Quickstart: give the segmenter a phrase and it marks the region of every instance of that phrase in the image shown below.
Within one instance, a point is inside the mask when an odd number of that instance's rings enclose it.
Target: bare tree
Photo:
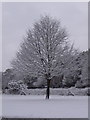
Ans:
[[[70,63],[73,59],[74,53],[75,55],[75,51],[73,48],[68,42],[68,36],[66,30],[63,28],[61,26],[59,21],[49,16],[42,16],[40,20],[34,23],[34,24],[33,28],[28,30],[27,35],[24,40],[19,51],[17,52],[16,59],[13,60],[12,63],[13,68],[24,75],[24,74],[36,76],[44,76],[47,81],[47,87],[46,94],[46,98],[49,99],[50,89],[49,91],[50,86],[50,82],[53,76],[59,75],[62,73],[63,69],[66,70],[67,70],[67,66],[70,66]]]

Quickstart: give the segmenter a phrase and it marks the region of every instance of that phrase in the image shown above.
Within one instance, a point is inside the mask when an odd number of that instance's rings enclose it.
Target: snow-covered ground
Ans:
[[[0,93],[0,119],[2,115],[2,95]]]
[[[14,118],[88,118],[88,97],[86,96],[57,96],[53,95],[49,97],[51,98],[48,100],[45,99],[45,96],[41,95],[37,96],[33,95],[27,96],[15,96],[9,95],[11,96],[4,95],[2,99],[2,115],[3,117]]]

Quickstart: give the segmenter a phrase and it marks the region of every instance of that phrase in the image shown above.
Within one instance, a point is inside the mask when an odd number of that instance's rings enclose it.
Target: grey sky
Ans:
[[[44,15],[47,14],[58,19],[60,19],[61,23],[61,25],[66,27],[70,35],[70,40],[75,43],[75,47],[80,49],[81,50],[87,50],[88,48],[88,3],[83,2],[79,3],[69,3],[71,2],[65,3],[60,3],[62,2],[56,3],[29,3],[20,3],[16,2],[18,3],[3,3],[2,16],[3,23],[1,24],[3,25],[2,28],[3,46],[2,44],[3,49],[2,54],[3,59],[1,60],[3,61],[2,65],[2,69],[5,70],[5,69],[10,67],[10,62],[15,56],[16,51],[18,50],[21,42],[23,40],[23,36],[27,35],[26,34],[27,29],[31,27],[35,21],[39,19],[40,17],[40,15]]]
[[[2,19],[0,19],[0,72],[2,68]],[[2,18],[2,5],[0,1],[0,18]]]

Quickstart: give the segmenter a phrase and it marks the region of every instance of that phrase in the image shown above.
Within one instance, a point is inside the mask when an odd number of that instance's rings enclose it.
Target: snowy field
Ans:
[[[3,117],[12,118],[88,118],[88,97],[86,96],[57,96],[53,95],[49,97],[51,98],[48,100],[45,99],[45,96],[41,95],[36,96],[34,95],[27,96],[9,95],[3,95],[2,109],[2,115]]]
[[[2,95],[0,93],[0,118],[1,120],[2,112]]]

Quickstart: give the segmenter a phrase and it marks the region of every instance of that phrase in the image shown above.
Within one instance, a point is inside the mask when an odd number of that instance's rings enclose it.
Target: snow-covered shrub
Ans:
[[[63,87],[67,87],[67,88],[75,86],[76,80],[77,82],[76,76],[70,74],[66,76],[65,76],[62,82]]]
[[[35,82],[37,82],[37,77],[32,77],[34,76],[26,75],[28,76],[24,76],[24,83],[27,85],[28,89],[36,87],[34,85]]]
[[[53,88],[58,88],[62,87],[62,85],[63,75],[59,75],[61,76],[54,76],[51,81],[50,86]]]
[[[25,95],[26,93],[27,86],[24,84],[22,80],[16,81],[14,80],[8,83],[8,93],[11,94],[18,94]]]
[[[88,88],[87,93],[88,96],[90,96],[90,88]]]
[[[83,88],[88,87],[88,79],[83,79],[85,80],[81,79],[79,82],[78,80],[75,86],[77,88]]]

